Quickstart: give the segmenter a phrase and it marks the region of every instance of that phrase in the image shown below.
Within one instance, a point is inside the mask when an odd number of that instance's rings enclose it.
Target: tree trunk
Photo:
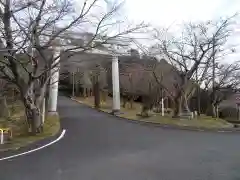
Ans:
[[[79,91],[80,93],[79,88],[79,82],[76,82],[75,89],[75,93],[76,91],[75,95],[78,96],[79,96]]]
[[[104,103],[106,103],[107,95],[105,91],[101,91],[101,101]]]
[[[149,117],[149,108],[145,105],[142,106],[141,116],[144,117],[144,118]]]
[[[85,86],[84,88],[83,86],[83,97],[86,98],[87,96],[87,92],[85,91],[87,91]]]
[[[215,103],[210,104],[212,105],[212,116],[213,118],[217,118],[217,107],[213,104]]]
[[[219,107],[220,106],[216,105],[216,118],[219,118]]]
[[[185,110],[189,113],[190,111],[189,107],[188,100],[185,96],[184,98],[184,106]]]
[[[41,133],[43,130],[43,125],[41,119],[40,107],[37,106],[34,102],[32,97],[28,96],[25,99],[24,97],[24,101],[26,116],[26,120],[28,125],[29,131],[32,135],[36,135],[37,133]]]
[[[169,98],[167,96],[166,99],[164,102],[164,106],[166,109],[169,108]]]
[[[200,89],[198,86],[197,91],[197,111],[199,117],[201,114],[201,100],[200,93]]]
[[[150,106],[151,100],[148,96],[143,96],[142,99],[142,105],[141,116],[144,117],[149,117],[149,111],[151,108],[151,104]]]
[[[7,101],[5,96],[3,96],[0,100],[0,117],[7,118],[11,115],[10,114],[7,104]]]
[[[133,100],[133,95],[131,95],[130,100],[130,109],[133,109],[133,104],[134,98]]]
[[[209,102],[205,111],[205,114],[208,116],[213,116],[213,109],[212,111],[213,107],[212,109],[212,104],[210,103]]]
[[[122,107],[125,108],[126,107],[127,99],[124,95],[123,98],[123,102]]]
[[[92,97],[93,95],[93,89],[91,87],[89,90],[89,96]]]
[[[177,118],[181,116],[180,115],[182,111],[182,97],[178,97],[174,99],[174,107],[173,114],[173,118]]]
[[[98,108],[96,109],[100,108],[100,93],[99,82],[97,81],[94,85],[94,96],[95,108]]]
[[[92,89],[94,88],[86,88],[86,97],[90,97],[94,96],[92,92]]]

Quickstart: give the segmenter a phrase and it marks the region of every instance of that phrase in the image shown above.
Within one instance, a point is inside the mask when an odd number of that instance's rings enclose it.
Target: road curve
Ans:
[[[66,129],[66,135],[61,141],[51,146],[30,154],[9,160],[4,161],[0,161],[0,179],[3,180],[236,180],[240,179],[240,153],[239,134],[226,133],[195,132],[191,131],[163,129],[158,127],[153,127],[136,124],[120,120],[107,114],[101,113],[72,101],[65,97],[59,96],[59,110],[63,128]]]

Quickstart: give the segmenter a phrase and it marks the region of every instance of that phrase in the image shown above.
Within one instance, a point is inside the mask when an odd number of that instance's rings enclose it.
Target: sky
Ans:
[[[240,12],[240,0],[125,0],[124,12],[127,14],[128,19],[138,23],[143,21],[150,24],[155,27],[161,27],[170,28],[170,30],[177,31],[174,29],[174,25],[178,25],[184,22],[195,21],[200,21],[215,20],[221,17],[231,16],[237,12]],[[240,16],[239,16],[236,23],[233,36],[229,40],[228,44],[239,44],[236,48],[237,49],[236,53],[228,57],[228,60],[235,61],[240,59]]]
[[[224,16],[233,14],[238,11],[240,12],[240,0],[125,0],[125,10],[129,18],[137,22],[142,21],[143,20],[156,26],[168,26],[174,23],[180,23],[184,21],[207,20],[216,18],[220,16]]]
[[[99,5],[100,9],[107,10],[112,4],[117,3],[124,1],[124,7],[120,10],[119,15],[127,18],[131,24],[139,23],[143,21],[149,24],[154,27],[166,27],[164,28],[170,27],[170,31],[179,32],[179,31],[176,27],[184,22],[195,21],[200,21],[215,20],[221,17],[230,16],[238,12],[240,13],[240,0],[99,0]],[[239,53],[235,54],[233,59],[240,58],[240,16],[239,14],[237,25],[236,23],[234,37],[230,40],[230,44],[239,44]],[[79,0],[75,0],[77,5],[79,9],[81,9],[80,5]],[[87,0],[88,4],[94,0]],[[95,14],[98,10],[94,9]],[[119,18],[122,19],[122,17]]]

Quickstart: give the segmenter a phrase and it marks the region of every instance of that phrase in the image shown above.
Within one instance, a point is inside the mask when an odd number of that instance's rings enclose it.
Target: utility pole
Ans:
[[[162,96],[161,101],[161,112],[162,116],[166,115],[164,113],[164,107],[165,109],[164,104],[164,99],[165,99],[164,95],[164,91],[162,87],[160,88],[161,90],[161,98]],[[161,71],[161,82],[163,79],[163,74]]]
[[[214,103],[215,99],[215,92],[216,94],[215,90],[216,92],[215,83],[215,36],[213,39],[213,57],[212,58],[213,68],[212,77],[213,75],[212,80],[212,92],[213,90],[212,99],[212,103]],[[213,114],[214,118],[216,116],[216,112],[214,107],[213,109]]]
[[[72,77],[72,97],[76,96],[75,95],[75,74],[73,70]]]
[[[196,103],[197,111],[198,116],[200,116],[201,112],[200,105],[200,84],[198,84],[198,69],[196,69],[196,78],[197,90],[196,94],[197,93],[196,99]]]

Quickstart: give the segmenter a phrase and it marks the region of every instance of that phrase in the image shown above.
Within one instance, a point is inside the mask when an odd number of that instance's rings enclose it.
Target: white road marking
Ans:
[[[0,159],[0,161],[11,159],[17,157],[29,154],[36,151],[40,150],[56,143],[63,138],[66,132],[66,131],[64,128],[63,130],[59,137],[53,141],[49,143],[35,149],[30,150],[25,152],[10,156],[6,157]]]

